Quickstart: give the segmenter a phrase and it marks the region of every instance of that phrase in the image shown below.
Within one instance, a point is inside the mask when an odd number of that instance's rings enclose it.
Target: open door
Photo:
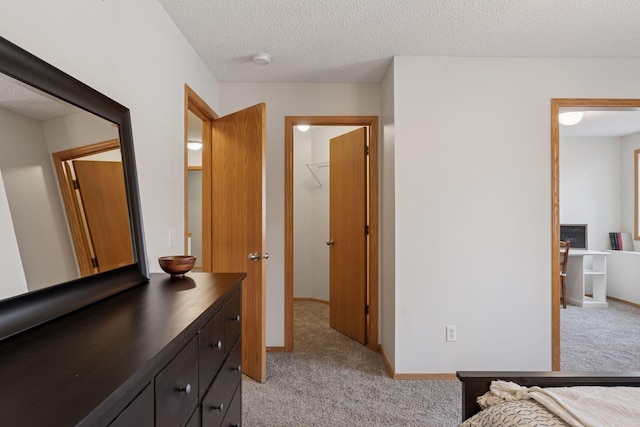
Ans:
[[[98,161],[74,160],[73,163],[80,199],[95,257],[94,266],[100,272],[109,270],[128,265],[133,263],[133,257],[129,224],[129,219],[124,180],[122,163],[111,161]]]
[[[265,104],[260,104],[212,121],[211,178],[211,237],[211,267],[213,272],[247,272],[247,277],[243,283],[242,314],[242,338],[243,342],[242,361],[243,373],[263,383],[266,378],[266,329],[265,324],[266,278],[265,225],[265,147],[266,129]]]
[[[330,326],[361,343],[366,345],[367,309],[367,166],[366,160],[367,131],[364,127],[330,140],[330,238],[327,243],[330,247]]]

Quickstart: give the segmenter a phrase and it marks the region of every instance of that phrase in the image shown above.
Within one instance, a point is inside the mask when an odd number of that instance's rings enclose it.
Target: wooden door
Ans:
[[[330,273],[330,326],[361,343],[366,344],[367,263],[367,237],[366,233],[367,219],[367,168],[366,159],[367,137],[366,128],[361,128],[330,140]]]
[[[94,161],[76,160],[72,162],[78,186],[83,210],[86,220],[89,234],[99,272],[106,271],[133,263],[133,258],[129,220],[122,163],[111,161]]]
[[[211,192],[212,196],[211,217],[212,225],[211,264],[213,272],[247,272],[247,277],[243,282],[242,315],[242,332],[243,348],[242,361],[243,373],[261,382],[266,380],[266,352],[265,303],[266,299],[265,204],[265,143],[266,131],[265,104],[260,104],[212,121]]]

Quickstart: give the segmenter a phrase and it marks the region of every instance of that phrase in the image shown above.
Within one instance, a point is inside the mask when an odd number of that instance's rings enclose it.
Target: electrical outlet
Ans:
[[[168,247],[171,248],[175,247],[176,245],[176,229],[172,227],[168,229]]]
[[[457,339],[457,335],[456,326],[446,326],[446,341],[449,342],[455,342]]]

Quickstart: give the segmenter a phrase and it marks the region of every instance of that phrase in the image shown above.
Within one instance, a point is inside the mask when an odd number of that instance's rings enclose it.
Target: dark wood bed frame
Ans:
[[[489,390],[491,381],[498,380],[510,381],[526,387],[534,386],[547,387],[582,386],[629,386],[640,387],[640,372],[525,372],[476,371],[459,371],[455,374],[462,383],[462,422],[481,410],[476,399]]]

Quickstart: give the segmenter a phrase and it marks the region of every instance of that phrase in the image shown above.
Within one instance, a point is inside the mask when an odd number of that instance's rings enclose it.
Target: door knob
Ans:
[[[261,257],[260,253],[258,252],[253,252],[248,255],[248,259],[251,261],[256,262],[260,261]]]
[[[325,243],[329,246],[333,246],[334,244],[334,240],[332,239],[329,240]]]

